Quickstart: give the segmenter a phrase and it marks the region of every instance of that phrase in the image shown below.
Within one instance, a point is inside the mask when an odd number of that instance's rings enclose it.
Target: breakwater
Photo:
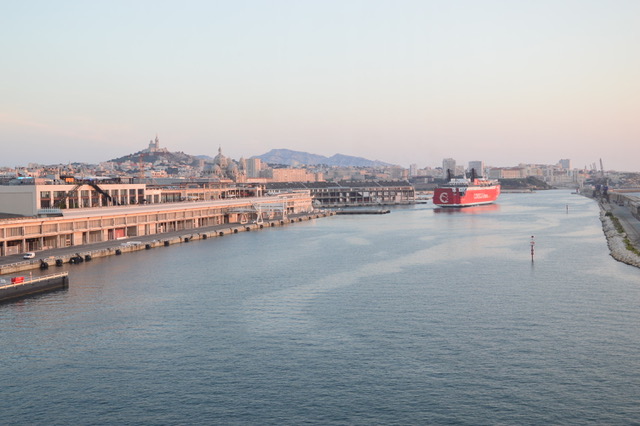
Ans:
[[[615,259],[619,261],[636,267],[640,267],[640,256],[627,248],[627,243],[628,239],[626,233],[618,230],[614,223],[611,215],[609,215],[607,210],[601,207],[600,218],[611,256]]]
[[[640,200],[638,197],[617,192],[610,193],[608,201],[605,196],[599,199],[594,197],[595,193],[583,192],[583,195],[597,202],[600,210],[600,219],[609,250],[611,256],[618,261],[636,267],[640,267],[640,256],[637,251],[640,250],[640,231],[638,209],[638,204]]]

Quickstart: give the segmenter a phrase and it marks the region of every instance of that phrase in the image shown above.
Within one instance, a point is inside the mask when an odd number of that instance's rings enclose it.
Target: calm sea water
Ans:
[[[339,216],[157,249],[70,266],[70,289],[0,306],[0,424],[160,424],[329,424],[628,424],[640,421],[640,270],[615,262],[609,255],[594,202],[561,190],[531,194],[503,194],[498,205],[453,211],[434,210],[432,204],[395,209],[389,215]],[[532,234],[536,241],[535,262],[531,261],[529,243]]]

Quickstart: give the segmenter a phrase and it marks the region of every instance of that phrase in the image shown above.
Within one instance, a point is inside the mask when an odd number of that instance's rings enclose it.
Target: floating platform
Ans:
[[[32,278],[21,276],[10,278],[10,283],[0,283],[0,304],[29,296],[55,290],[68,288],[68,272],[64,272]]]

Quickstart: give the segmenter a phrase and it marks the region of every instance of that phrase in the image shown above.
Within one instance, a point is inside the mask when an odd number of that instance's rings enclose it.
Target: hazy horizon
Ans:
[[[143,150],[158,133],[162,147],[195,155],[216,155],[219,146],[229,158],[252,157],[280,148],[328,156],[338,153],[401,165],[440,166],[443,158],[454,157],[461,165],[476,159],[494,166],[512,166],[522,163],[555,164],[562,158],[571,158],[573,167],[582,168],[602,159],[606,170],[639,171],[640,145],[640,58],[637,47],[640,37],[640,2],[631,0],[506,2],[497,0],[423,1],[281,1],[91,2],[75,1],[53,2],[27,0],[4,4],[0,25],[3,78],[0,82],[0,166],[78,162],[96,163]]]
[[[267,152],[242,158],[246,158],[259,157],[269,153],[274,150],[287,150],[296,153],[324,156],[328,159],[336,155],[344,155],[346,156],[385,163],[389,166],[401,166],[408,169],[411,165],[417,163],[412,163],[406,166],[387,162],[383,159],[375,159],[359,156],[352,156],[340,153],[335,153],[331,155],[324,155],[313,152],[290,150],[287,148],[273,148]],[[91,162],[73,161],[53,163],[34,163],[43,166],[65,165],[67,164],[78,163],[98,165],[100,163],[109,161],[135,154],[144,149],[137,149],[135,151],[99,162]],[[502,165],[490,164],[485,162],[485,167],[516,167],[522,164],[551,165],[557,165],[560,161],[553,161],[545,163],[529,163],[523,162],[516,164]],[[212,159],[216,156],[205,154],[194,154],[177,150],[173,150],[169,147],[161,146],[162,149],[167,148],[169,152],[174,153],[183,152],[194,157],[201,157],[206,156]],[[438,163],[437,161],[433,164],[422,165],[417,165],[419,169],[430,168],[442,168],[442,158]],[[478,160],[460,161],[454,158],[458,166],[462,166],[466,168],[470,161],[484,161],[479,159]],[[590,164],[586,168],[591,168],[594,164],[599,171],[600,165],[599,160]],[[0,164],[0,167],[25,167],[29,164],[24,164],[9,166]],[[573,169],[582,169],[582,166],[571,165]],[[622,172],[626,171],[616,169],[606,168],[606,170],[613,170]],[[229,157],[223,150],[222,154]],[[236,161],[241,158],[231,158]]]

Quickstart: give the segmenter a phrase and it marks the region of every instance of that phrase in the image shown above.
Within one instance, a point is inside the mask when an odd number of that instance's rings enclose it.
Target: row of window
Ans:
[[[144,197],[144,189],[113,189],[103,191],[113,197],[126,196],[131,197],[135,197],[137,192],[138,197]],[[69,196],[77,197],[78,190],[73,191],[40,191],[40,199],[50,199],[53,192],[53,199],[60,199]],[[94,198],[99,196],[98,191],[94,190],[80,190],[81,196],[85,198],[89,197],[89,193]]]
[[[75,221],[28,225],[0,228],[0,238],[4,238],[35,235],[54,233],[69,231],[101,228],[120,225],[128,225],[170,220],[195,218],[202,217],[209,217],[223,214],[222,209],[202,209],[204,210],[185,211],[133,216],[124,216],[120,217]]]

